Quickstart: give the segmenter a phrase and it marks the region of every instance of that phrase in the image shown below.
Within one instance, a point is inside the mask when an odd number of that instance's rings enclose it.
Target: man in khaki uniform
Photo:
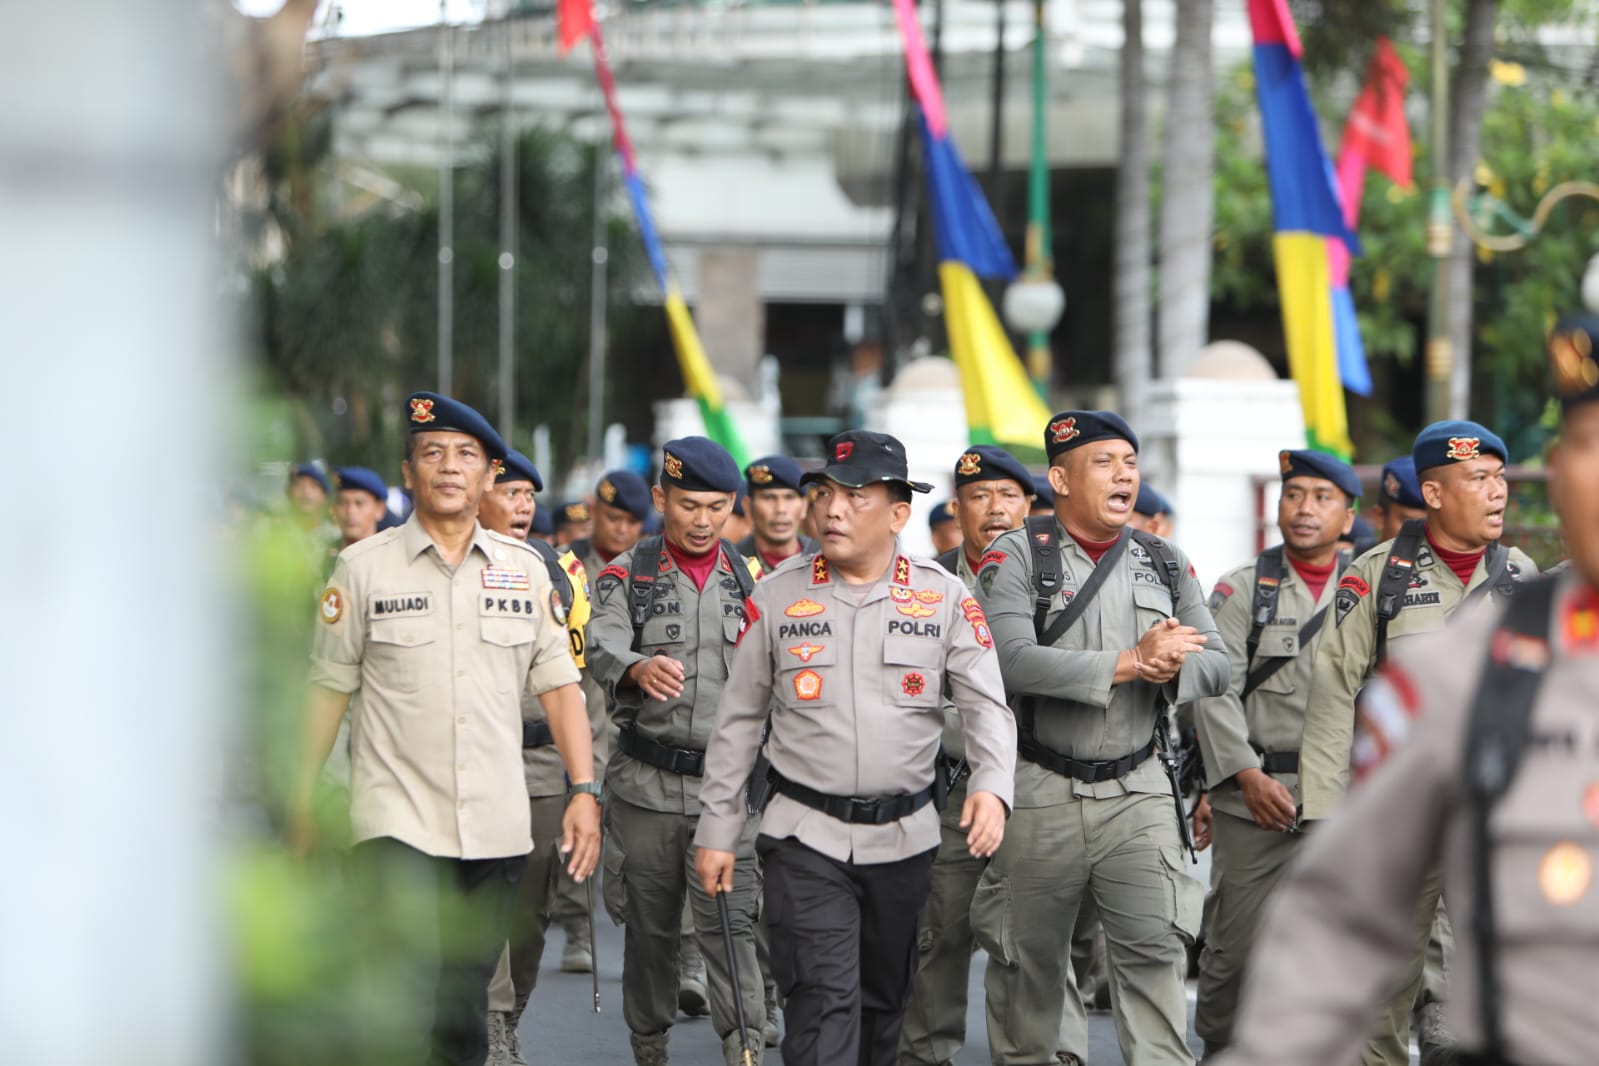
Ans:
[[[492,482],[491,461],[506,454],[500,438],[474,410],[434,393],[417,393],[406,402],[410,430],[404,473],[417,505],[409,521],[344,550],[322,597],[313,647],[307,735],[294,816],[295,845],[304,848],[313,834],[306,822],[314,781],[353,694],[351,813],[355,880],[369,920],[404,914],[404,934],[417,934],[418,946],[386,945],[431,988],[433,1002],[405,1006],[404,1015],[433,1013],[431,1051],[415,1061],[478,1066],[486,1056],[486,988],[508,930],[511,902],[533,841],[520,764],[521,692],[539,699],[578,795],[565,810],[559,844],[575,877],[587,877],[598,857],[598,810],[587,719],[564,632],[550,609],[551,586],[542,564],[526,545],[483,529],[475,520],[479,499]]]
[[[538,701],[523,694],[523,762],[534,841],[520,885],[511,925],[511,937],[489,985],[489,1066],[527,1066],[520,1049],[518,1026],[537,980],[555,900],[563,880],[576,885],[560,863],[558,848],[566,799],[565,767],[554,745],[553,734]],[[583,672],[586,628],[590,613],[586,573],[574,555],[528,539],[537,507],[535,494],[544,487],[538,470],[526,456],[511,448],[503,462],[495,463],[495,485],[479,502],[479,523],[489,530],[528,543],[540,555],[555,592],[550,597],[550,610],[566,628],[574,664]],[[591,715],[591,739],[596,739]]]
[[[1197,932],[1201,890],[1185,870],[1179,802],[1155,752],[1155,732],[1169,705],[1224,693],[1230,665],[1186,556],[1162,540],[1126,530],[1138,489],[1137,438],[1119,415],[1075,410],[1054,416],[1044,433],[1056,514],[994,541],[978,574],[978,587],[992,624],[1007,690],[1017,710],[1019,730],[1016,808],[1006,840],[983,875],[972,905],[972,928],[990,957],[985,981],[992,1062],[1030,1066],[1056,1061],[1059,1024],[1069,973],[1068,946],[1082,897],[1091,896],[1099,906],[1106,939],[1113,1008],[1123,1057],[1136,1066],[1194,1062],[1186,1042],[1187,1004],[1184,983],[1188,946]]]
[[[1338,538],[1351,527],[1361,484],[1351,467],[1326,454],[1309,451],[1280,452],[1282,482],[1277,521],[1283,541],[1216,583],[1209,605],[1231,661],[1231,680],[1224,696],[1197,701],[1195,713],[1213,812],[1214,866],[1199,977],[1194,1027],[1211,1056],[1230,1043],[1237,1002],[1260,913],[1304,838],[1297,833],[1298,749],[1317,645],[1326,629],[1338,579]]]
[[[691,843],[701,810],[699,797],[704,753],[743,619],[745,595],[754,582],[748,563],[719,536],[741,478],[736,464],[724,449],[701,436],[666,443],[655,504],[664,513],[664,535],[645,539],[599,572],[595,580],[596,611],[590,628],[589,664],[607,695],[619,738],[607,768],[605,898],[612,919],[625,926],[623,1011],[639,1066],[665,1063],[668,1034],[678,1010],[678,957],[685,897],[691,902],[696,939],[706,965],[711,1016],[732,1065],[745,1038],[759,1051],[765,1004],[755,955],[754,928],[758,910],[753,825],[742,839],[743,884],[731,899],[733,948],[739,958],[740,988],[733,985],[715,903],[693,877]],[[742,996],[748,1035],[739,1031],[734,995]]]
[[[960,820],[971,855],[989,855],[1002,839],[1014,759],[1014,723],[1005,705],[990,634],[980,606],[947,571],[899,552],[897,537],[910,517],[910,492],[929,488],[908,480],[903,444],[887,435],[855,430],[831,438],[829,466],[806,475],[822,536],[822,552],[786,563],[757,586],[709,750],[696,864],[704,890],[738,892],[750,879],[735,859],[747,835],[746,796],[767,723],[769,770],[756,776],[754,806],[770,798],[760,822],[760,848],[774,975],[786,998],[785,1066],[893,1066],[914,968],[918,924],[940,835],[936,803],[943,695],[948,689],[960,716],[972,773]]]
[[[932,870],[930,891],[919,938],[917,974],[905,1015],[899,1059],[902,1066],[942,1066],[955,1058],[965,1041],[968,981],[975,944],[970,923],[971,900],[986,861],[971,855],[959,822],[967,793],[965,755],[959,713],[951,700],[945,698],[943,745],[944,771],[954,779],[948,803],[941,815],[941,840]],[[971,594],[975,589],[983,551],[1000,535],[1023,524],[1033,491],[1031,477],[1021,463],[1000,447],[985,445],[971,447],[957,459],[953,473],[955,490],[954,519],[958,522],[962,543],[937,557],[938,563],[955,575]],[[1061,1053],[1083,1058],[1086,1051],[1086,1018],[1078,1002],[1073,1012],[1070,1001],[1063,1022]]]
[[[1473,598],[1504,596],[1515,580],[1537,574],[1536,566],[1522,551],[1498,545],[1508,494],[1503,473],[1508,451],[1500,438],[1474,422],[1452,421],[1431,424],[1418,435],[1412,452],[1428,513],[1420,531],[1413,529],[1414,552],[1399,540],[1379,545],[1354,562],[1341,580],[1334,601],[1334,626],[1319,646],[1301,746],[1301,815],[1307,821],[1327,818],[1337,807],[1348,782],[1356,694],[1381,661],[1379,632],[1385,629],[1389,653],[1413,636],[1441,628],[1456,609]],[[1437,917],[1438,883],[1434,877],[1428,895],[1419,902],[1419,930],[1414,969],[1390,1005],[1365,1056],[1366,1066],[1404,1066],[1408,1061],[1410,1018],[1422,977],[1428,936]],[[1397,566],[1405,588],[1391,597],[1396,614],[1385,622],[1378,613],[1384,573],[1391,565]]]
[[[1593,356],[1599,321],[1588,315],[1561,320],[1549,344],[1562,407],[1561,436],[1550,460],[1551,492],[1572,558],[1570,572],[1530,582],[1510,600],[1470,605],[1446,630],[1407,638],[1363,697],[1355,764],[1365,775],[1337,816],[1315,831],[1267,918],[1228,1066],[1342,1066],[1357,1060],[1371,1016],[1414,958],[1414,905],[1439,865],[1458,929],[1446,1014],[1463,1051],[1479,1062],[1586,1066],[1599,1042],[1592,990],[1599,982],[1599,895],[1593,876],[1599,855],[1599,737],[1593,712],[1599,703],[1599,368]]]

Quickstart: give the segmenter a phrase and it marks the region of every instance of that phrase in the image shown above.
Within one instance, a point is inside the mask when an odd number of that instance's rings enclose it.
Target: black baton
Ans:
[[[728,962],[740,1042],[744,1066],[753,1066],[753,1054],[750,1047],[735,949],[732,937],[727,891],[721,883],[716,883],[716,897],[723,940]]]

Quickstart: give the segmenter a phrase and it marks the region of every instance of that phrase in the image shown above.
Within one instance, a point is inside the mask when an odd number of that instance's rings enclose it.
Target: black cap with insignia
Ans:
[[[802,484],[823,480],[831,480],[844,486],[856,488],[879,482],[898,482],[919,493],[931,493],[932,485],[909,479],[906,453],[903,443],[891,435],[862,430],[841,432],[831,438],[828,445],[830,460],[823,469],[806,472],[801,479]]]

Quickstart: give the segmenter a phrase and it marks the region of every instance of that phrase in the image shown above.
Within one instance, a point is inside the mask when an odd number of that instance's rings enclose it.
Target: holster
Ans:
[[[758,752],[746,789],[746,807],[748,815],[759,816],[763,813],[776,791],[776,787],[771,764],[765,753],[763,746]]]

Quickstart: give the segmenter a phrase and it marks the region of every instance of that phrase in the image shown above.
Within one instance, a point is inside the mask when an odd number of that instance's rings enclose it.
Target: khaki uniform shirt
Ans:
[[[1340,582],[1334,605],[1333,627],[1324,637],[1317,651],[1311,698],[1306,708],[1301,751],[1301,801],[1305,820],[1327,817],[1337,807],[1348,784],[1356,695],[1376,665],[1376,599],[1391,540],[1368,551],[1351,565]],[[1489,579],[1484,560],[1479,561],[1469,583],[1465,586],[1423,539],[1402,608],[1388,625],[1388,647],[1391,654],[1417,635],[1440,629],[1468,595]],[[1537,575],[1537,565],[1519,549],[1510,548],[1507,560],[1519,578]]]
[[[591,612],[586,572],[583,563],[569,550],[564,550],[558,560],[571,590],[572,606],[567,615],[565,623],[572,660],[581,672],[585,669],[586,631]],[[557,748],[553,744],[538,748],[523,748],[523,761],[527,792],[531,798],[565,795],[567,781],[564,762]],[[539,700],[524,693],[522,704],[523,718],[531,722],[543,722],[547,718]],[[597,765],[599,761],[598,751],[599,727],[604,721],[590,714],[591,740],[595,745]],[[595,780],[599,780],[602,767],[595,765]]]
[[[451,569],[414,516],[408,522],[344,549],[324,592],[311,655],[311,682],[333,691],[353,694],[351,809],[353,841],[390,836],[432,856],[471,859],[526,855],[532,843],[521,762],[521,693],[539,695],[578,680],[565,633],[549,611],[551,588],[544,564],[526,544],[477,527],[463,562]]]
[[[1273,622],[1263,628],[1253,664],[1245,661],[1252,616],[1257,567],[1254,561],[1227,574],[1216,585],[1209,604],[1231,664],[1231,678],[1225,694],[1196,702],[1195,717],[1213,807],[1244,819],[1253,819],[1233,778],[1241,770],[1261,767],[1260,752],[1298,752],[1317,648],[1333,622],[1329,616],[1309,643],[1300,646],[1299,631],[1317,613],[1331,608],[1339,578],[1331,576],[1317,600],[1285,555]],[[1242,693],[1249,671],[1285,657],[1287,661],[1243,702]],[[1298,774],[1278,774],[1274,775],[1298,800]]]
[[[1502,605],[1472,604],[1443,632],[1411,637],[1395,649],[1387,669],[1409,683],[1377,684],[1363,703],[1364,714],[1408,722],[1409,732],[1383,764],[1355,786],[1338,816],[1314,827],[1258,938],[1246,1002],[1227,1066],[1356,1063],[1378,1009],[1415,951],[1415,906],[1428,874],[1442,865],[1444,892],[1456,931],[1446,1016],[1449,1030],[1465,1050],[1482,1049],[1470,803],[1463,762],[1470,718]],[[1556,598],[1549,651],[1553,655],[1533,707],[1529,739],[1510,787],[1493,808],[1490,823],[1501,1015],[1510,1060],[1546,1066],[1586,1066],[1594,1061],[1599,1032],[1593,989],[1599,986],[1599,888],[1593,877],[1599,853],[1599,671],[1598,617],[1591,611],[1578,623],[1572,601],[1579,579],[1563,575]]]
[[[978,588],[993,627],[1006,689],[1014,699],[1024,694],[1034,697],[1036,738],[1047,747],[1080,761],[1120,759],[1149,743],[1157,719],[1168,705],[1224,693],[1230,676],[1229,661],[1188,558],[1173,546],[1180,569],[1176,617],[1209,638],[1203,651],[1189,656],[1176,678],[1162,686],[1139,679],[1113,684],[1118,655],[1134,646],[1147,628],[1174,614],[1172,596],[1156,572],[1154,562],[1138,543],[1130,542],[1082,616],[1053,646],[1039,646],[1034,629],[1035,598],[1032,556],[1025,529],[1005,533],[994,541],[980,566]],[[1151,757],[1122,778],[1094,783],[1059,775],[1023,758],[1017,765],[1016,802],[1018,807],[1045,807],[1064,803],[1076,796],[1110,798],[1132,793],[1170,794],[1171,786],[1158,758]],[[1095,562],[1056,522],[1064,583],[1047,615],[1046,629],[1090,576]]]
[[[932,561],[898,555],[886,575],[872,586],[848,585],[834,578],[824,554],[788,560],[758,585],[709,750],[702,800],[706,808],[695,837],[699,846],[733,852],[746,821],[745,792],[770,709],[771,733],[766,752],[774,769],[796,783],[835,797],[917,794],[932,782],[942,724],[942,696],[947,681],[961,720],[972,770],[968,791],[988,791],[1011,805],[1016,726],[1006,705],[989,629],[980,607],[959,582]],[[939,816],[931,803],[894,823],[878,826],[845,823],[782,795],[775,795],[763,816],[762,834],[793,839],[835,860],[866,864],[898,861],[939,846]]]
[[[722,553],[703,590],[696,589],[692,580],[680,571],[663,542],[652,613],[643,626],[638,651],[634,651],[628,589],[634,552],[623,553],[599,573],[594,583],[595,611],[590,627],[589,661],[591,672],[605,694],[613,721],[618,728],[633,727],[640,737],[677,748],[704,750],[709,740],[744,615],[744,606],[726,553]],[[631,804],[651,810],[699,815],[701,780],[641,763],[617,749],[606,769],[606,789]],[[683,694],[667,701],[646,697],[636,685],[621,685],[626,669],[658,653],[683,664]]]

